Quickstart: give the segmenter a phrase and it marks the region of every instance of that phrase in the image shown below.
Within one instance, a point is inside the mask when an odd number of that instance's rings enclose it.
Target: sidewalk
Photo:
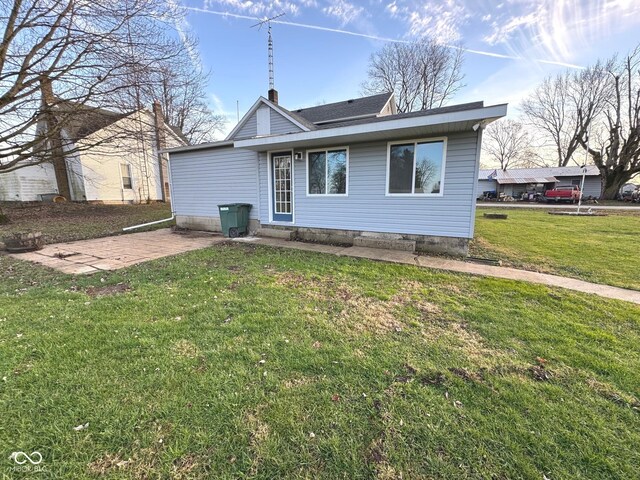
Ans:
[[[14,258],[35,262],[68,274],[89,274],[107,270],[115,270],[151,260],[212,246],[230,240],[220,235],[201,232],[193,232],[182,235],[172,233],[168,228],[153,231],[50,245],[40,251],[20,254],[11,254]],[[438,257],[421,256],[411,252],[352,246],[344,247],[300,242],[264,237],[247,237],[232,240],[238,242],[242,242],[343,256],[356,257],[489,277],[501,278],[563,288],[588,294],[640,304],[640,291],[629,290],[565,277],[510,268],[472,263]]]
[[[468,274],[521,281],[555,287],[559,287],[583,293],[640,304],[640,291],[630,290],[612,286],[603,285],[565,277],[504,267],[479,264],[437,257],[422,256],[409,252],[360,247],[341,247],[268,238],[249,237],[237,239],[234,241],[256,243],[276,247],[289,248],[337,255],[363,258],[411,265]]]

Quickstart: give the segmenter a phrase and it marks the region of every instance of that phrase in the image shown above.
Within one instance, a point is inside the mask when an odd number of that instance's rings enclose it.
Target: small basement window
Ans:
[[[388,143],[387,195],[423,195],[442,196],[443,190],[446,150],[446,137],[420,140]]]
[[[348,185],[348,147],[331,149],[307,151],[307,195],[347,195]]]
[[[125,164],[123,163],[121,164],[120,165],[120,169],[122,181],[122,185],[123,189],[132,189],[132,183],[131,168],[129,164]]]

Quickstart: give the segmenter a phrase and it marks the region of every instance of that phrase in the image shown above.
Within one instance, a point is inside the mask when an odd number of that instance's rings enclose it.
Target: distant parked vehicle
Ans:
[[[621,200],[627,202],[636,203],[640,203],[640,189],[637,189],[633,191],[626,191],[621,194],[620,197]]]
[[[577,203],[579,200],[581,194],[580,189],[577,185],[572,185],[568,186],[558,186],[553,189],[545,191],[544,198],[545,202],[562,202]]]

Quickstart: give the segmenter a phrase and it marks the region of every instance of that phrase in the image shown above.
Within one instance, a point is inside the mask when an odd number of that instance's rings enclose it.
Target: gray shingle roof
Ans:
[[[54,107],[54,111],[66,116],[65,123],[65,129],[70,138],[75,141],[79,140],[97,131],[106,127],[130,114],[132,112],[126,113],[115,112],[74,102],[56,98],[56,103]]]
[[[388,101],[391,94],[390,92],[371,96],[332,103],[311,107],[292,110],[294,114],[305,119],[310,122],[315,124],[330,121],[365,115],[369,115],[373,116],[379,114]]]
[[[575,177],[582,176],[582,168],[578,166],[570,166],[566,167],[551,167],[529,168],[508,169],[506,172],[499,169],[481,169],[479,172],[479,179],[483,180],[492,178],[497,180],[500,183],[523,183],[516,180],[521,179],[547,177]],[[590,164],[587,168],[586,176],[597,176],[600,174],[598,168]],[[515,181],[510,182],[511,178]],[[533,182],[525,182],[528,183],[535,183]]]
[[[445,113],[455,112],[483,108],[484,105],[482,101],[474,102],[437,108],[397,114],[377,117],[373,117],[358,119],[319,125],[319,129],[331,128],[362,124],[375,123],[399,119],[426,116]]]

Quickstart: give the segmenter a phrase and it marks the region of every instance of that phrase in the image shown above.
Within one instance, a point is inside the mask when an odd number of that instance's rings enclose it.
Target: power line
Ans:
[[[301,23],[286,21],[276,20],[272,22],[278,24],[322,31],[342,34],[386,42],[399,43],[412,43],[411,40],[384,37],[356,32],[346,30]],[[467,48],[453,45],[447,45],[448,48],[458,49],[471,54],[511,60],[526,61],[532,61],[538,63],[561,66],[576,69],[584,69],[584,66],[559,61],[540,59],[528,59],[520,56],[504,54],[499,53]],[[216,11],[193,7],[183,7],[184,9],[196,12],[211,14],[224,17],[228,17],[252,20],[261,20],[257,17],[227,12]]]

